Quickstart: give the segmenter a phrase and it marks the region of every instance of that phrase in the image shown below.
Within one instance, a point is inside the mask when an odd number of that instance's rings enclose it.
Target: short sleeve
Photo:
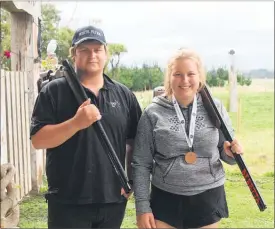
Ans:
[[[138,123],[142,113],[141,108],[137,100],[135,95],[131,92],[130,95],[130,101],[129,116],[129,121],[127,139],[134,139],[136,134],[137,130]]]
[[[50,96],[50,91],[48,87],[44,87],[40,92],[37,97],[35,103],[31,119],[30,132],[30,137],[34,135],[43,127],[49,124],[56,124],[55,107],[55,103],[51,95]]]

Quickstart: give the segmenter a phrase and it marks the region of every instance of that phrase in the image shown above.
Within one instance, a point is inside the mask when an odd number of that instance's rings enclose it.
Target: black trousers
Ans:
[[[110,228],[120,228],[123,220],[127,203],[127,200],[121,203],[95,204],[78,205],[74,205],[64,204],[56,202],[56,200],[48,199],[48,228]]]

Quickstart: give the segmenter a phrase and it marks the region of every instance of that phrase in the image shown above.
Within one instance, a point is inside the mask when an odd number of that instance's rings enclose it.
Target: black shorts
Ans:
[[[179,228],[196,228],[212,224],[218,222],[222,218],[227,218],[229,214],[228,213],[228,208],[226,200],[225,191],[223,185],[217,188],[211,189],[199,194],[191,196],[186,196],[173,194],[162,190],[152,185],[151,196],[151,205],[152,211],[156,220],[162,221],[174,227]]]
[[[126,199],[121,203],[95,204],[77,205],[61,204],[52,199],[48,199],[48,229],[67,228],[115,228],[120,229],[124,216],[127,203]]]

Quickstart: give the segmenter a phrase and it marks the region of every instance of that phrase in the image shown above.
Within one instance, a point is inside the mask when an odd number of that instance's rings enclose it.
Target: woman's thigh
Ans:
[[[228,218],[228,209],[225,195],[224,186],[219,186],[221,187],[214,188],[206,191],[200,194],[189,197],[183,203],[183,208],[186,212],[185,217],[183,224],[188,227],[203,228],[218,228],[218,222],[223,218]]]
[[[159,220],[155,220],[156,224],[156,228],[164,228],[162,229],[169,228],[176,228],[164,222]]]

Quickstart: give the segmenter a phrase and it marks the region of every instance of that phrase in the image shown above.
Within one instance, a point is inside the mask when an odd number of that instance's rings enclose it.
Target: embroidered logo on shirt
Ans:
[[[169,118],[168,119],[168,120],[170,124],[170,130],[177,132],[181,132],[180,126],[180,122],[177,116],[176,115]],[[196,123],[195,121],[196,126],[196,130],[200,130],[204,128],[207,125],[204,122],[205,119],[204,116],[200,115],[198,115],[196,119]]]
[[[172,130],[176,132],[179,132],[180,131],[179,126],[180,122],[177,116],[173,116],[169,118],[168,119],[169,123],[171,123],[170,128],[170,130]]]
[[[115,102],[110,102],[110,103],[113,108],[118,107],[120,107],[120,103],[117,101],[113,101]]]

